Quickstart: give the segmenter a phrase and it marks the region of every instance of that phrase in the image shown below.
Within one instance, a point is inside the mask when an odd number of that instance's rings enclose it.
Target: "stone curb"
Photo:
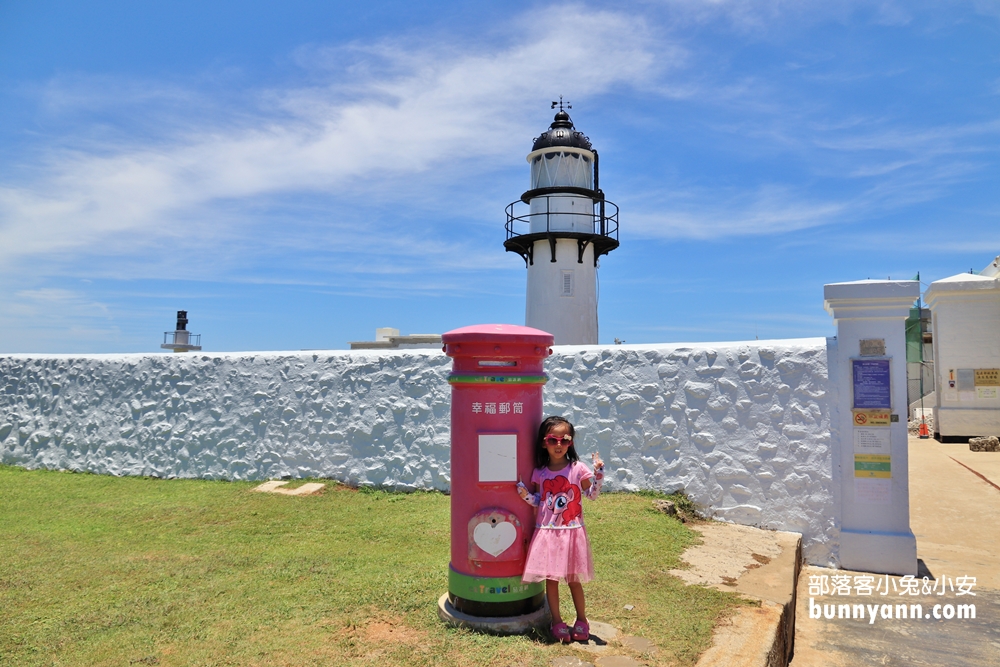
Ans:
[[[801,537],[798,533],[775,532],[783,553],[760,568],[749,570],[736,582],[735,589],[745,597],[760,600],[760,607],[741,608],[729,621],[717,627],[713,635],[713,644],[696,663],[696,667],[787,667],[793,657],[797,584],[802,561]],[[730,587],[714,586],[723,590],[734,590]]]

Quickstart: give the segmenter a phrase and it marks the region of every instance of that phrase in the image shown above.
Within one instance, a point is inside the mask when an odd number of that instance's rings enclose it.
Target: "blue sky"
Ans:
[[[336,348],[373,337],[375,327],[394,326],[406,333],[436,332],[480,322],[523,323],[525,270],[520,257],[504,251],[504,207],[527,189],[530,142],[552,121],[548,102],[562,94],[573,104],[572,119],[601,152],[601,187],[621,208],[621,247],[602,260],[599,272],[601,343],[712,341],[833,335],[833,323],[822,307],[822,284],[868,278],[911,278],[919,270],[924,283],[986,265],[1000,250],[1000,8],[995,2],[894,2],[667,0],[630,3],[467,2],[196,2],[140,3],[6,0],[0,11],[0,352],[153,352],[182,308],[208,351]]]

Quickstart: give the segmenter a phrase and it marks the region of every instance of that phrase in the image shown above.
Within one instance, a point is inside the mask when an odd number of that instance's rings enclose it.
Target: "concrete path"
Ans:
[[[273,493],[283,495],[295,496],[316,495],[325,487],[325,483],[307,483],[293,489],[281,488],[290,483],[288,481],[272,480],[259,485],[251,490],[257,492]]]
[[[823,584],[832,585],[834,575],[847,575],[855,587],[862,573],[806,567],[799,578],[795,649],[792,667],[855,667],[894,665],[976,667],[1000,664],[1000,490],[1000,453],[970,452],[967,444],[945,444],[911,437],[909,441],[909,467],[911,527],[917,539],[921,586],[919,596],[899,596],[900,578],[874,575],[875,582],[889,589],[887,596],[875,591],[870,595],[839,595],[822,589]],[[865,618],[825,618],[824,613],[840,614],[841,605],[865,605]],[[960,605],[975,604],[976,619],[958,618]],[[976,577],[970,594],[959,595],[961,577]],[[907,603],[907,618],[897,618],[899,603]],[[913,604],[920,604],[920,617],[913,618]],[[934,618],[935,605],[942,605],[936,610],[943,618]],[[929,576],[926,589],[921,578]],[[955,618],[944,618],[952,610]],[[892,618],[882,618],[887,610]]]
[[[670,570],[672,574],[691,584],[702,584],[722,590],[737,592],[748,598],[760,600],[760,606],[740,608],[733,617],[715,628],[712,645],[699,659],[695,667],[760,667],[786,664],[794,633],[795,611],[795,583],[801,556],[801,536],[796,533],[763,530],[751,527],[722,523],[708,523],[690,526],[703,535],[702,544],[685,550],[681,558],[692,566],[685,570]]]
[[[714,630],[712,646],[699,658],[696,667],[764,667],[770,665],[785,665],[794,629],[795,577],[801,557],[801,537],[796,533],[778,532],[731,524],[710,522],[693,524],[689,527],[702,534],[702,544],[686,549],[681,558],[691,567],[670,572],[692,585],[703,585],[761,600],[759,607],[743,607]],[[645,638],[622,636],[612,626],[591,620],[591,642],[569,644],[580,652],[580,656],[560,656],[550,662],[551,667],[640,667],[656,660],[657,647]]]

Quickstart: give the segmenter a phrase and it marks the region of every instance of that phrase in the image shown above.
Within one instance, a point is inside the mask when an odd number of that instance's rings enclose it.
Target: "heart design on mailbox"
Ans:
[[[500,507],[493,507],[480,510],[470,518],[468,525],[469,560],[474,563],[474,567],[482,567],[485,563],[518,561],[524,559],[525,543],[522,524],[516,514]]]
[[[507,550],[515,542],[517,535],[517,531],[514,525],[507,521],[495,521],[480,523],[474,528],[473,539],[476,545],[485,552],[495,557]]]

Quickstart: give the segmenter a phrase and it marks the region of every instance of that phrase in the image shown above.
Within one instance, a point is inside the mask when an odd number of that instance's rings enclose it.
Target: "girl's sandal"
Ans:
[[[588,621],[578,621],[574,625],[572,629],[572,639],[575,641],[588,642],[590,637],[590,629]]]
[[[566,624],[561,622],[561,623],[551,625],[550,629],[551,633],[556,640],[563,643],[569,643],[571,640],[571,633],[569,628]]]

